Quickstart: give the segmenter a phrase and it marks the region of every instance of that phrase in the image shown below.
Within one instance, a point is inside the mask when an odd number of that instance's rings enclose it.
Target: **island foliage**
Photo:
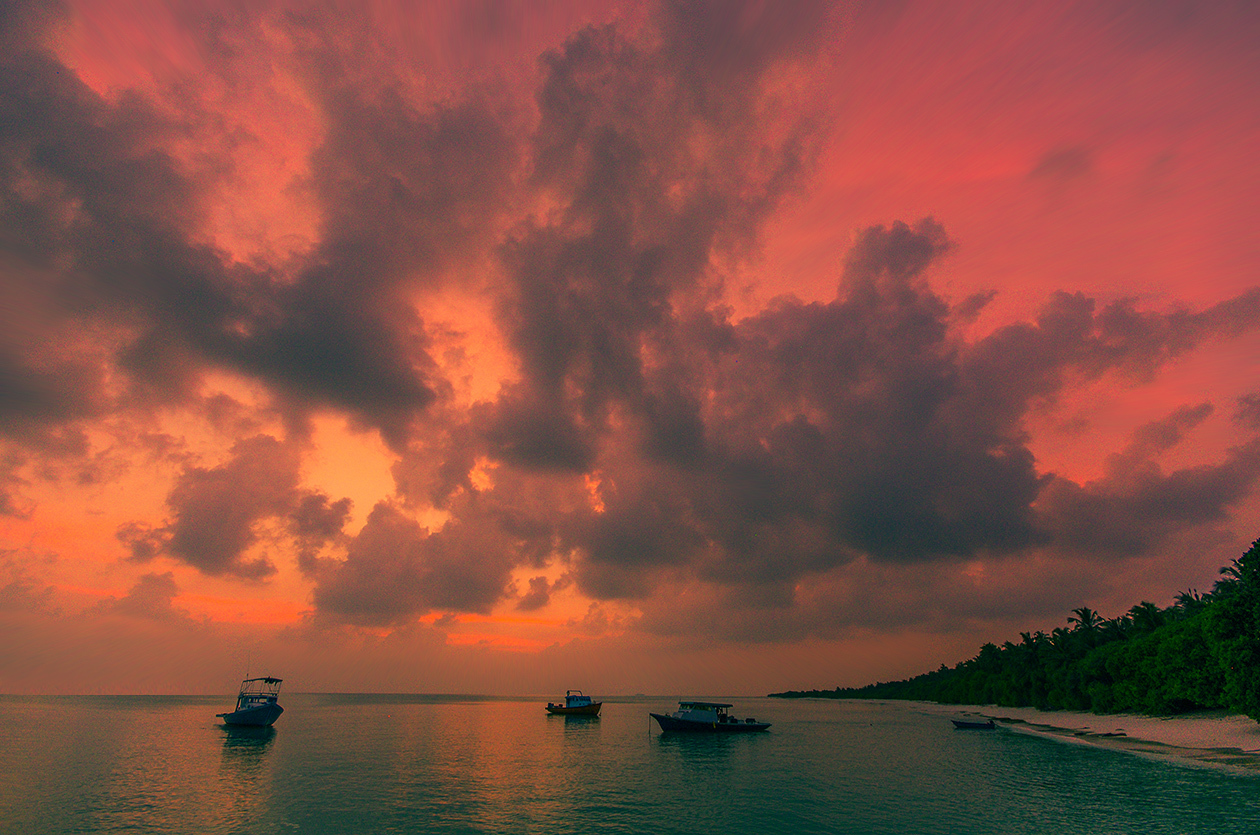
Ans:
[[[775,693],[769,695],[787,698],[881,699],[920,700],[954,704],[988,704],[1109,713],[1127,712],[1164,715],[1219,708],[1260,720],[1260,543],[1258,539],[1245,554],[1223,569],[1211,592],[1183,591],[1167,609],[1144,600],[1119,617],[1107,619],[1086,606],[1073,610],[1067,625],[1049,632],[1020,633],[1020,641],[983,645],[975,658],[901,681],[880,682],[861,687]]]

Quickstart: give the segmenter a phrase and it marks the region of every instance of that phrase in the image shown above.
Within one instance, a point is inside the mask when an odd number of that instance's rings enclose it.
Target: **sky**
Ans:
[[[1260,10],[1250,2],[719,2],[601,3],[66,0],[0,6],[0,693],[225,693],[246,673],[280,675],[294,691],[741,695],[899,679],[973,656],[981,644],[1061,625],[1082,604],[1110,616],[1211,583],[1260,533],[1260,161]]]

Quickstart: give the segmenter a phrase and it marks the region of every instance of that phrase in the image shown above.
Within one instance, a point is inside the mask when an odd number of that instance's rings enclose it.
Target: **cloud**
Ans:
[[[932,284],[954,244],[935,219],[870,227],[857,232],[833,301],[808,303],[786,296],[739,320],[724,306],[723,263],[754,248],[761,224],[811,165],[814,122],[789,114],[768,127],[769,79],[818,53],[825,12],[801,28],[759,29],[755,8],[699,4],[666,6],[655,20],[657,40],[635,38],[613,26],[588,27],[542,58],[538,124],[527,146],[531,187],[550,208],[512,227],[499,251],[506,284],[498,290],[498,320],[519,366],[496,399],[434,428],[439,439],[405,454],[399,491],[411,501],[432,500],[451,513],[453,532],[511,517],[521,535],[503,540],[504,555],[465,554],[478,578],[507,576],[502,566],[551,559],[569,567],[581,591],[598,599],[647,600],[673,584],[712,583],[727,606],[752,612],[789,610],[798,584],[861,560],[890,567],[956,563],[962,560],[1026,557],[1074,537],[1056,497],[1082,486],[1037,468],[1025,421],[1083,384],[1149,382],[1168,363],[1212,339],[1242,334],[1260,318],[1260,291],[1251,291],[1198,312],[1146,310],[1127,298],[1101,305],[1084,293],[1053,293],[1033,320],[1011,323],[968,342],[962,334],[991,296],[977,294],[953,306]],[[316,607],[359,622],[410,617],[436,605],[424,550],[442,531],[405,537],[411,558],[363,548],[320,586]],[[1217,520],[1204,471],[1197,496],[1187,473],[1158,474],[1149,487],[1207,501],[1193,518],[1156,502],[1146,512],[1168,530]],[[1253,463],[1244,451],[1220,466],[1235,499],[1251,488]],[[1059,174],[1093,164],[1083,151],[1046,161]],[[1130,555],[1149,554],[1167,540],[1154,535]],[[377,566],[400,581],[384,586],[374,580]],[[480,482],[471,475],[489,462],[494,475]],[[764,139],[746,143],[741,125]]]
[[[1187,408],[1138,432],[1131,447],[1114,459],[1108,480],[1083,486],[1037,468],[1024,427],[1029,414],[1052,405],[1070,387],[1110,375],[1120,383],[1148,381],[1164,364],[1211,339],[1254,327],[1252,291],[1201,312],[1142,310],[1127,300],[1101,307],[1082,294],[1055,294],[1033,322],[1015,323],[968,343],[958,327],[967,320],[932,289],[927,276],[951,247],[938,223],[866,229],[846,260],[840,292],[833,302],[808,304],[785,297],[761,313],[726,325],[722,347],[711,364],[697,334],[686,379],[695,387],[678,395],[694,404],[693,455],[655,464],[641,453],[653,445],[652,413],[637,416],[642,431],[610,430],[599,437],[600,511],[576,510],[562,528],[565,545],[581,554],[574,571],[582,590],[598,598],[646,598],[670,584],[697,578],[731,590],[730,608],[748,608],[751,600],[782,608],[792,606],[792,586],[861,557],[877,563],[905,564],[1034,554],[1055,547],[1132,557],[1157,554],[1174,532],[1218,523],[1227,509],[1253,490],[1260,466],[1250,442],[1218,463],[1164,473],[1153,462],[1208,415],[1210,406]],[[1135,543],[1107,545],[1108,530],[1138,531]],[[1097,525],[1094,539],[1085,540],[1092,523],[1110,514],[1120,525]]]
[[[186,466],[166,497],[173,516],[164,526],[154,527],[138,521],[125,524],[118,529],[117,538],[129,548],[133,560],[146,562],[163,554],[192,566],[208,575],[260,580],[277,572],[274,564],[266,555],[250,557],[252,547],[260,540],[266,522],[279,521],[296,543],[299,568],[311,572],[320,548],[341,538],[341,530],[349,519],[350,499],[331,500],[327,495],[299,487],[300,446],[294,443],[283,443],[268,435],[257,435],[234,443],[227,461],[215,467]]]
[[[4,58],[0,109],[6,153],[0,176],[5,246],[34,301],[71,323],[87,312],[116,340],[112,366],[130,377],[133,398],[148,403],[186,402],[195,396],[202,374],[219,366],[251,376],[303,409],[330,405],[351,414],[401,449],[409,436],[411,422],[446,391],[411,296],[466,258],[470,242],[496,227],[486,220],[497,211],[515,158],[510,137],[490,102],[477,98],[416,106],[399,94],[397,77],[312,87],[326,125],[322,144],[311,152],[311,188],[323,214],[318,247],[287,268],[238,264],[203,240],[204,208],[216,182],[161,148],[195,127],[178,121],[138,95],[103,100],[49,54],[28,45]],[[98,414],[101,366],[68,360],[46,350],[34,359],[0,349],[0,366],[9,367],[0,432],[19,419]],[[310,20],[298,59],[314,74],[339,47],[330,32]],[[212,70],[231,76],[232,49],[222,43]],[[246,43],[262,34],[255,27],[242,33]]]
[[[1251,429],[1260,430],[1260,394],[1246,394],[1237,400],[1235,420],[1240,424]]]
[[[707,577],[789,584],[802,573],[844,562],[861,552],[879,559],[912,561],[1023,547],[1037,540],[1028,506],[1039,486],[1029,453],[1013,442],[1007,425],[977,428],[955,406],[967,394],[958,367],[965,348],[950,331],[950,307],[928,287],[924,271],[950,248],[942,228],[927,220],[913,228],[902,224],[864,231],[845,263],[842,295],[827,305],[781,298],[772,308],[735,324],[732,346],[716,367],[709,391],[704,436],[717,439],[683,482],[700,541],[717,551],[701,561]],[[655,496],[675,492],[655,484],[643,493]]]
[[[529,579],[529,590],[517,601],[517,609],[524,611],[534,611],[547,605],[550,599],[551,587],[546,577],[538,576]]]
[[[180,591],[171,571],[160,574],[150,573],[141,576],[123,598],[108,598],[95,607],[94,614],[119,614],[162,622],[191,623],[192,619],[188,612],[173,605],[173,601]]]
[[[1187,407],[1139,430],[1128,448],[1112,457],[1107,478],[1085,486],[1037,467],[1025,428],[1027,419],[1077,387],[1106,379],[1137,385],[1208,339],[1231,336],[1253,325],[1251,291],[1200,312],[1143,310],[1127,299],[1102,306],[1083,294],[1054,293],[1032,321],[1009,324],[969,342],[963,335],[976,302],[951,306],[930,281],[954,246],[941,226],[932,220],[862,230],[844,263],[836,299],[808,304],[787,296],[745,319],[733,320],[717,309],[700,316],[667,315],[662,320],[679,350],[662,360],[643,347],[633,354],[640,367],[610,410],[616,421],[582,423],[585,388],[570,377],[564,402],[550,406],[571,421],[538,422],[536,431],[555,441],[584,424],[585,452],[561,468],[500,447],[493,422],[479,451],[500,462],[489,485],[462,484],[448,508],[458,522],[484,524],[487,505],[526,521],[521,541],[569,565],[581,591],[597,599],[633,599],[652,613],[644,628],[703,629],[705,606],[733,613],[724,626],[749,635],[768,617],[783,618],[779,633],[784,640],[897,617],[899,608],[864,601],[870,586],[852,586],[840,597],[801,598],[800,587],[858,564],[924,581],[917,595],[956,584],[961,560],[1026,560],[1044,576],[1075,572],[1037,556],[1054,551],[1094,554],[1095,559],[1151,558],[1188,530],[1211,527],[1254,488],[1260,466],[1251,443],[1216,463],[1164,473],[1157,461],[1212,413],[1210,404]],[[694,598],[695,612],[656,607],[670,587],[708,584],[714,596]],[[968,592],[964,582],[950,599],[961,609],[1000,613],[1000,596]],[[558,498],[538,504],[521,501],[531,491]],[[1003,594],[1032,606],[1033,600],[1012,587]],[[1111,536],[1121,530],[1138,531],[1124,543]],[[586,480],[587,501],[577,490],[577,479]]]
[[[54,610],[53,602],[54,590],[52,586],[42,585],[23,571],[7,572],[6,574],[15,575],[0,587],[0,612],[42,612]]]
[[[56,355],[51,351],[25,361],[16,355],[17,351],[0,344],[0,433],[35,448],[47,448],[50,453],[66,446],[64,433],[66,426],[80,419],[97,416],[104,411],[103,370],[98,364]],[[19,318],[18,311],[7,307],[11,335],[19,326],[11,320]]]
[[[711,94],[737,82],[758,83],[761,75],[779,64],[806,60],[827,42],[825,36],[835,24],[836,4],[823,0],[791,0],[776,7],[744,0],[703,0],[696,2],[667,1],[659,5],[658,17],[665,42],[662,52],[680,68],[680,75],[696,86],[712,86]],[[721,96],[726,101],[739,101],[738,96]]]
[[[298,473],[297,453],[270,436],[261,435],[235,443],[231,460],[215,468],[189,467],[177,480],[168,498],[175,517],[168,527],[169,538],[165,551],[211,575],[228,574],[250,578],[259,578],[276,572],[274,566],[265,556],[247,560],[245,553],[256,539],[256,524],[263,519],[287,513],[294,503]]]
[[[527,467],[584,471],[591,466],[595,442],[613,408],[650,409],[685,431],[687,404],[667,392],[650,396],[645,346],[662,354],[687,348],[676,343],[677,312],[703,306],[703,296],[717,289],[710,265],[720,253],[749,246],[765,216],[809,169],[814,124],[797,114],[779,134],[758,145],[740,141],[737,125],[751,130],[766,105],[765,78],[777,62],[802,58],[795,46],[819,42],[823,31],[755,26],[755,9],[735,6],[669,7],[662,16],[659,46],[625,37],[613,26],[585,28],[543,59],[545,73],[538,95],[540,120],[532,141],[533,184],[561,206],[549,219],[528,221],[517,228],[501,251],[510,285],[500,308],[501,323],[522,366],[521,380],[502,397],[488,433],[497,455]],[[728,25],[731,17],[744,19],[741,39],[760,48],[701,59],[713,74],[698,73],[694,52],[677,48],[687,32]],[[728,73],[738,73],[741,83],[727,87]]]
[[[430,612],[487,612],[508,599],[525,611],[549,605],[554,567],[595,600],[642,603],[645,629],[703,630],[705,606],[732,613],[713,628],[790,637],[893,622],[896,602],[924,601],[935,586],[957,607],[996,613],[1002,601],[969,586],[960,565],[1092,556],[1099,565],[1153,558],[1186,532],[1208,535],[1254,491],[1260,464],[1254,396],[1236,404],[1241,442],[1213,462],[1173,466],[1164,462],[1208,420],[1212,404],[1192,404],[1142,428],[1092,482],[1049,471],[1035,459],[1029,420],[1093,385],[1142,386],[1210,341],[1253,332],[1260,317],[1260,288],[1196,310],[1055,291],[1033,316],[975,331],[992,294],[946,297],[955,242],[935,218],[858,228],[836,274],[835,292],[809,301],[788,294],[738,313],[729,306],[776,211],[812,180],[835,113],[819,91],[842,20],[833,3],[702,2],[658,4],[642,23],[589,24],[543,52],[530,78],[459,85],[421,62],[399,67],[387,34],[330,8],[225,13],[203,30],[195,65],[219,85],[218,100],[177,67],[145,88],[101,95],[40,44],[55,21],[30,6],[5,7],[0,64],[0,430],[0,514],[32,515],[31,479],[61,480],[60,461],[82,482],[115,478],[102,436],[179,467],[166,496],[168,519],[132,519],[116,531],[135,561],[173,560],[211,576],[258,582],[282,571],[292,555],[323,624],[397,627]],[[236,114],[254,85],[290,88],[311,129],[284,149],[303,164],[259,188],[299,195],[311,222],[301,243],[245,258],[213,221],[247,151],[266,144],[265,124]],[[302,482],[316,415],[331,412],[380,435],[392,456],[397,495],[377,504],[356,536],[346,534],[352,503]],[[495,379],[467,404],[443,350],[487,341],[504,348]],[[1105,149],[1065,144],[1035,162],[1030,176],[1060,181],[1105,174]],[[217,459],[174,455],[193,446],[158,428],[170,415],[195,416],[233,445]],[[150,574],[114,607],[167,615],[176,592],[172,575]],[[489,311],[494,334],[438,332],[433,322],[469,297]],[[876,602],[868,588],[891,577],[902,586]],[[597,602],[583,628],[611,629]],[[535,79],[532,103],[510,99]],[[180,13],[202,25],[209,18],[193,5]],[[512,577],[532,577],[519,598]],[[1062,562],[1036,576],[1062,577]]]
[[[325,545],[342,539],[342,532],[349,520],[352,503],[347,497],[333,502],[323,493],[307,493],[300,496],[288,517],[290,530],[299,543],[298,561],[299,567],[308,572],[315,570],[316,555]]]
[[[1029,174],[1030,178],[1039,178],[1060,182],[1066,182],[1088,176],[1093,172],[1095,166],[1089,149],[1078,147],[1065,147],[1046,153]]]
[[[1100,559],[1141,556],[1153,552],[1168,538],[1198,526],[1224,522],[1228,510],[1252,492],[1260,477],[1260,439],[1254,439],[1228,451],[1223,461],[1164,472],[1156,460],[1160,454],[1176,446],[1194,426],[1210,415],[1211,406],[1183,407],[1166,418],[1138,428],[1127,448],[1109,457],[1104,477],[1081,485],[1062,478],[1052,478],[1039,501],[1044,523],[1058,548]]]
[[[139,562],[148,562],[161,554],[169,542],[169,532],[162,530],[158,530],[147,524],[133,521],[120,525],[115,533],[116,538],[129,549],[131,560]]]
[[[346,559],[330,567],[315,588],[314,599],[318,612],[339,621],[357,625],[374,626],[404,623],[433,609],[485,612],[503,595],[510,576],[512,555],[516,550],[500,530],[453,520],[436,532],[430,532],[392,506],[382,503],[373,509],[365,526],[349,545]]]

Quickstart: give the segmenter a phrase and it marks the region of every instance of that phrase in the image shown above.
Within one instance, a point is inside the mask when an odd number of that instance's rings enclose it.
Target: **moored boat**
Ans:
[[[723,733],[733,733],[764,731],[771,727],[771,723],[759,722],[752,718],[738,719],[732,716],[726,711],[733,706],[729,704],[698,701],[680,701],[678,710],[668,714],[649,713],[658,723],[663,731],[677,731]]]
[[[547,712],[552,715],[581,716],[598,716],[603,702],[595,702],[590,697],[585,695],[579,690],[567,690],[564,703],[548,703],[546,707]]]
[[[991,719],[985,721],[958,719],[951,719],[956,729],[969,730],[992,730],[996,728],[995,722]]]
[[[282,679],[267,676],[243,680],[239,691],[235,711],[215,715],[223,720],[226,725],[264,727],[269,727],[277,720],[284,709],[277,702]]]

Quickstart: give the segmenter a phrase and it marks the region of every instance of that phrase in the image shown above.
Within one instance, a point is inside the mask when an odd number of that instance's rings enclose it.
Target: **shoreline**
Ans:
[[[952,705],[929,702],[888,702],[924,713],[949,718],[992,718],[1000,727],[1009,731],[1051,738],[1060,741],[1113,749],[1141,755],[1190,763],[1260,772],[1260,724],[1246,716],[1218,711],[1207,711],[1164,717],[1129,714],[1097,714],[1067,711],[1042,711],[1029,707],[1003,707],[995,705]]]

